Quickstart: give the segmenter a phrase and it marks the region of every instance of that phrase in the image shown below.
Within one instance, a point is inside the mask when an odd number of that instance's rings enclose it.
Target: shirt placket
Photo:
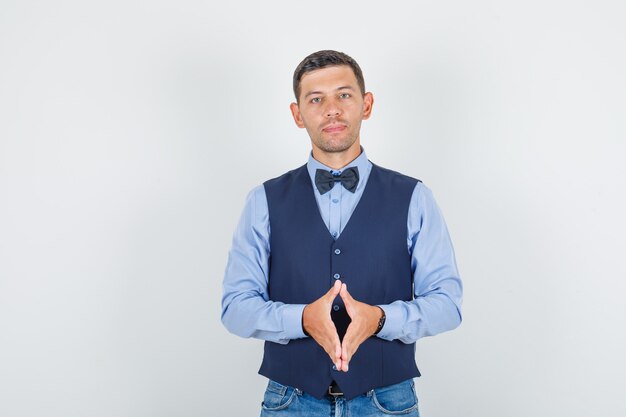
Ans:
[[[337,239],[341,232],[341,198],[343,187],[339,182],[330,190],[329,213],[329,230],[333,238]]]

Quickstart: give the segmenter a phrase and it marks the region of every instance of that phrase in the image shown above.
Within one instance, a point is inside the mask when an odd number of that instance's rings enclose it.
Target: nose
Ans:
[[[325,109],[325,115],[330,118],[339,116],[341,114],[341,110],[339,105],[338,104],[335,100],[327,100],[327,105]]]

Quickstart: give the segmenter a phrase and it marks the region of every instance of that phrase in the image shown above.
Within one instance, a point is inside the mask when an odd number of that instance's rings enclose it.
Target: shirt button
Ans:
[[[341,308],[337,305],[334,305],[333,308],[334,311],[337,311]]]
[[[337,232],[333,232],[332,235],[332,236],[336,238],[338,234]]]
[[[334,203],[338,203],[340,201],[337,199],[332,199],[333,204]]]
[[[337,250],[336,248],[334,252],[337,256],[338,255],[341,253],[341,250],[337,248]]]
[[[336,273],[333,275],[334,279],[339,279],[341,277],[339,273]]]

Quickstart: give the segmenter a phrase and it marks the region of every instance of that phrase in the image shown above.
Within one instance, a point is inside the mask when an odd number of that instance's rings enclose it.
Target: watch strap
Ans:
[[[374,335],[377,335],[382,329],[384,325],[386,320],[386,316],[384,311],[382,308],[378,307],[382,312],[382,317],[379,319],[378,326],[375,332],[374,331]]]

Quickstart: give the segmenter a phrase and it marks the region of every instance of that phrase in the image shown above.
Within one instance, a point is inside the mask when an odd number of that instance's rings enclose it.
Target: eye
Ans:
[[[321,98],[320,97],[316,97],[311,99],[311,103],[317,103],[321,102]]]
[[[350,98],[351,96],[351,94],[347,93],[342,93],[341,95],[340,93],[340,98],[345,99]]]

